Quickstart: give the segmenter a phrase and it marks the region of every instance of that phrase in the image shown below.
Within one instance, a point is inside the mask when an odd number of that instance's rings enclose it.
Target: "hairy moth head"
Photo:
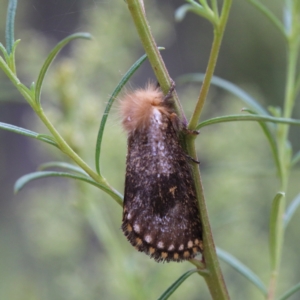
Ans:
[[[132,133],[136,131],[142,131],[148,128],[149,124],[151,118],[155,112],[159,112],[168,115],[170,114],[169,110],[164,102],[164,96],[161,90],[152,83],[148,83],[145,89],[139,89],[126,93],[121,99],[120,103],[120,107],[122,119],[122,123],[124,128],[128,134]]]

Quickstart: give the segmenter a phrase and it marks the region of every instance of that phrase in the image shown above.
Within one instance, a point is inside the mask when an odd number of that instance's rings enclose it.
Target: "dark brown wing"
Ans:
[[[144,252],[152,257],[157,261],[179,261],[192,258],[201,251],[202,243],[202,231],[195,191],[187,156],[180,145],[177,134],[169,118],[162,114],[159,119],[153,119],[148,129],[141,132],[136,132],[128,139],[128,149],[126,175],[123,220],[122,228],[130,243],[140,251]]]

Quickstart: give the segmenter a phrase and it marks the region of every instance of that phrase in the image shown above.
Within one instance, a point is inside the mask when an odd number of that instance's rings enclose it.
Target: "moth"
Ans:
[[[192,177],[190,164],[195,162],[185,153],[180,143],[179,132],[184,126],[172,108],[172,93],[174,89],[174,84],[165,97],[161,90],[153,84],[149,83],[145,88],[126,93],[120,101],[120,106],[123,126],[128,135],[128,152],[126,162],[126,173],[122,229],[129,242],[139,251],[144,252],[157,261],[180,261],[190,259],[202,251],[202,229],[195,189]]]

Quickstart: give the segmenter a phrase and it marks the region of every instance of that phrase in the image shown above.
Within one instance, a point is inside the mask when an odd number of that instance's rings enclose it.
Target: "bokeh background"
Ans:
[[[96,188],[66,179],[46,179],[32,182],[16,195],[12,194],[14,183],[21,175],[36,171],[40,164],[51,161],[68,161],[67,157],[49,145],[5,131],[0,132],[0,299],[18,300],[113,299],[155,299],[184,272],[193,268],[189,263],[158,264],[132,248],[121,233],[121,209],[112,199]],[[80,40],[73,42],[62,51],[48,73],[42,96],[43,107],[51,120],[66,139],[90,165],[94,165],[94,147],[101,115],[112,91],[128,68],[144,53],[124,1],[116,0],[28,0],[19,2],[16,16],[15,37],[22,40],[17,49],[17,70],[22,82],[29,86],[36,78],[44,60],[57,42],[72,33],[86,31],[93,35],[93,41]],[[270,271],[268,243],[268,229],[271,201],[280,187],[268,144],[258,124],[249,122],[238,123],[224,123],[203,128],[197,141],[198,153],[208,207],[216,245],[234,255],[254,271],[267,283]],[[267,20],[246,1],[234,1],[216,70],[216,75],[233,82],[258,99],[263,106],[281,106],[284,93],[286,55],[283,39]],[[212,40],[212,29],[210,23],[191,13],[180,23],[174,22],[174,11],[185,1],[175,0],[145,1],[147,14],[158,45],[166,47],[162,54],[173,79],[190,72],[204,72]],[[126,136],[121,128],[117,109],[114,108],[107,124],[101,163],[103,173],[109,182],[120,191],[123,191],[126,149]],[[0,76],[0,121],[9,123],[43,133],[48,132],[1,71]],[[279,287],[281,292],[300,281],[299,247],[299,210],[287,228]],[[202,118],[238,113],[245,106],[241,101],[212,86]],[[225,279],[232,299],[264,299],[255,287],[222,262]],[[172,295],[171,299],[211,299],[201,277],[193,275]],[[187,116],[191,115],[201,84],[176,85]],[[149,78],[155,79],[147,61],[129,82],[132,87],[143,86]],[[299,171],[296,167],[291,176],[288,194],[288,202],[299,193]],[[5,18],[7,1],[0,0],[0,40],[4,43]],[[281,18],[283,1],[266,0],[266,4]],[[290,137],[295,152],[299,149],[299,130],[292,128]],[[294,117],[299,118],[299,103],[295,108]],[[296,294],[293,299],[300,299]]]

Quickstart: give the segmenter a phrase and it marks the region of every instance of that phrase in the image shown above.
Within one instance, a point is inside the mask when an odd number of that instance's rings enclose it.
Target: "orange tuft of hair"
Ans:
[[[122,119],[122,123],[124,128],[128,133],[132,133],[138,130],[145,130],[149,125],[150,120],[154,109],[158,109],[161,113],[169,115],[168,109],[164,104],[164,96],[161,90],[151,83],[148,83],[145,89],[138,89],[134,91],[128,92],[123,97],[120,102],[120,107]]]

